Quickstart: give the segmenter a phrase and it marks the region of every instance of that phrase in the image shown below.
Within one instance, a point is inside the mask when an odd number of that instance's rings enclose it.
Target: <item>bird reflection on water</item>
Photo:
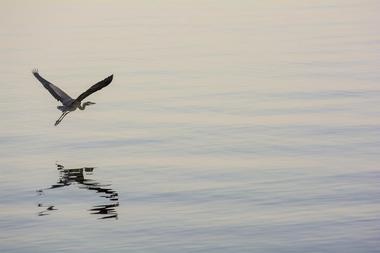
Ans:
[[[57,163],[57,168],[60,174],[58,182],[45,189],[37,190],[37,193],[41,195],[47,190],[55,189],[67,186],[78,184],[80,189],[85,189],[99,193],[101,193],[100,197],[106,198],[109,202],[108,204],[98,205],[93,206],[92,208],[88,210],[91,214],[101,215],[100,219],[117,219],[118,217],[117,210],[115,209],[119,206],[118,197],[118,193],[114,190],[110,188],[110,185],[101,184],[96,181],[91,179],[85,178],[86,175],[92,175],[94,167],[86,167],[70,169],[65,169],[63,165]],[[49,215],[49,213],[53,211],[58,210],[54,205],[44,205],[39,202],[38,207],[45,209],[39,212],[38,211],[38,216],[42,216]]]

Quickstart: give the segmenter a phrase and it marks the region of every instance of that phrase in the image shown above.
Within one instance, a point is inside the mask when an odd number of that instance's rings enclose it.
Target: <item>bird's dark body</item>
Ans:
[[[58,107],[57,105],[57,110],[58,108],[61,112],[74,111],[77,109],[77,106],[71,106],[59,105]]]
[[[62,106],[56,106],[62,113],[61,117],[56,121],[55,125],[58,125],[67,114],[77,109],[84,110],[86,106],[91,105],[95,103],[89,101],[82,103],[84,99],[93,93],[107,86],[111,83],[113,79],[113,75],[112,75],[97,83],[91,86],[91,87],[81,94],[75,99],[72,98],[68,95],[62,90],[39,75],[38,70],[33,70],[33,74],[42,84],[50,93],[52,96],[62,103]]]

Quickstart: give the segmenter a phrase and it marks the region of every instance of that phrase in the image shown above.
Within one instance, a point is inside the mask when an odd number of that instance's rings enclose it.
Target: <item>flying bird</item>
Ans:
[[[32,72],[33,74],[42,84],[50,93],[53,97],[62,103],[62,106],[56,106],[62,113],[55,123],[55,127],[60,123],[67,114],[77,109],[84,110],[88,106],[96,103],[88,101],[81,103],[84,99],[93,93],[107,86],[111,83],[113,79],[113,75],[109,76],[103,80],[95,84],[81,94],[75,99],[72,98],[61,89],[40,76],[37,69],[34,69]]]

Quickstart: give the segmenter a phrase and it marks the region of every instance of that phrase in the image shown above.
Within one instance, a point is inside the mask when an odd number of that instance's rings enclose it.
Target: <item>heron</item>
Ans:
[[[89,101],[81,103],[84,99],[93,93],[107,86],[111,83],[113,79],[113,75],[109,76],[103,80],[98,82],[81,94],[75,99],[72,98],[66,93],[61,89],[48,81],[42,77],[40,75],[37,69],[34,69],[32,72],[33,74],[42,84],[50,93],[53,97],[62,103],[62,106],[57,106],[57,109],[61,111],[62,115],[58,118],[54,125],[57,126],[63,119],[67,114],[77,109],[81,110],[85,110],[86,106],[96,104],[93,102]]]

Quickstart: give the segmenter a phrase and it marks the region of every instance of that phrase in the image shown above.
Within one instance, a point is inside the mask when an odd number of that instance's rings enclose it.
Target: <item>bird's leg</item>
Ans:
[[[63,117],[66,113],[67,112],[63,112],[61,116],[57,119],[54,125],[56,126],[60,123],[63,118]]]
[[[69,112],[63,112],[61,116],[59,117],[55,123],[55,126],[57,126]]]
[[[61,116],[59,117],[55,123],[55,126],[57,126],[69,112],[63,112]]]

